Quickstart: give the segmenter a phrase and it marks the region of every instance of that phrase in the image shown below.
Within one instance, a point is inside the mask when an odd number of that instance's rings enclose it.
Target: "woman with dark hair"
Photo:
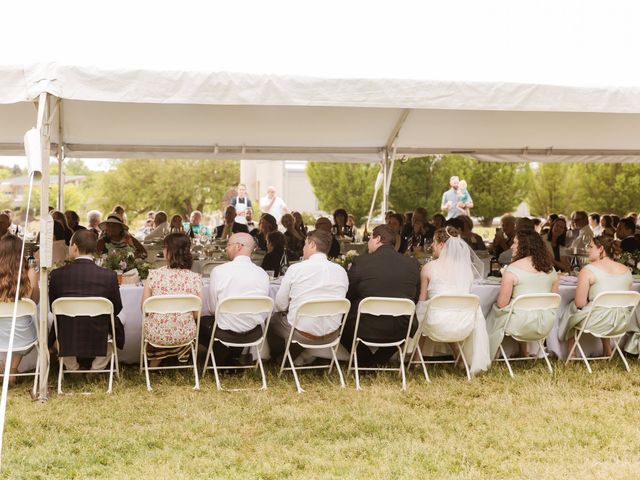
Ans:
[[[338,239],[344,239],[353,240],[353,232],[351,227],[347,224],[348,220],[348,215],[345,209],[340,208],[333,211],[334,224],[332,228],[332,234]]]
[[[490,347],[491,359],[495,358],[497,351],[504,338],[504,331],[512,301],[517,297],[524,294],[543,293],[557,293],[559,280],[553,265],[553,259],[539,234],[534,231],[526,230],[521,230],[516,232],[511,249],[513,256],[513,262],[503,271],[500,292],[497,300],[487,318],[487,329],[490,340]],[[552,310],[540,311],[515,310],[511,316],[509,323],[509,331],[525,338],[529,335],[551,330],[557,315]],[[517,342],[521,357],[528,356],[527,344],[523,342]]]
[[[575,299],[565,311],[559,323],[558,336],[560,340],[568,340],[569,351],[573,346],[573,340],[574,330],[580,327],[592,308],[591,303],[599,293],[613,291],[622,291],[631,290],[632,282],[632,274],[626,266],[613,260],[614,251],[614,241],[611,236],[602,236],[592,238],[587,250],[588,258],[590,263],[583,268],[578,275]],[[620,336],[626,332],[631,313],[630,308],[607,309],[594,310],[591,314],[589,321],[589,330],[602,335],[614,335],[619,332]],[[611,355],[611,347],[609,338],[602,338],[603,353],[606,357]],[[634,341],[636,350],[638,346],[638,339]]]
[[[65,240],[67,247],[73,234],[73,230],[69,226],[67,220],[65,216],[62,212],[58,211],[52,211],[50,214],[54,221],[61,225],[62,225],[63,229],[61,230],[54,224],[54,235],[56,240]]]
[[[394,231],[396,235],[396,239],[394,245],[393,245],[396,252],[405,253],[407,248],[407,244],[406,240],[402,237],[401,233],[403,229],[403,216],[397,213],[389,214],[386,224]]]
[[[295,227],[295,220],[292,214],[284,214],[281,219],[281,223],[285,229],[284,235],[286,239],[286,253],[289,260],[297,261],[301,258],[303,249],[305,242],[305,236],[298,231]]]
[[[284,234],[278,231],[269,232],[267,239],[267,253],[262,262],[261,267],[266,271],[274,271],[274,277],[278,277],[285,272],[288,265],[288,258],[285,250],[286,248],[286,238]]]
[[[251,234],[254,238],[259,248],[257,249],[267,251],[267,237],[270,233],[278,230],[277,222],[274,216],[267,213],[263,213],[260,218],[258,229],[251,232]]]
[[[164,245],[163,252],[168,266],[149,271],[149,276],[145,282],[142,303],[151,296],[166,295],[181,295],[188,294],[202,297],[202,279],[200,274],[191,271],[192,264],[191,245],[190,237],[183,233],[171,233],[164,238]],[[143,329],[145,338],[152,343],[165,346],[186,344],[196,336],[196,325],[194,313],[150,314],[144,321]],[[153,350],[150,346],[149,356],[154,359],[151,366],[157,366],[162,358],[172,356],[187,357],[191,353],[188,345],[174,349],[163,349]]]
[[[613,214],[610,215],[610,216],[612,220],[612,226],[614,230],[618,228],[617,227],[620,221],[620,216]]]
[[[182,222],[182,218],[181,216],[176,214],[177,215],[173,215],[169,224],[169,229],[170,233],[185,233],[184,231],[184,227]]]
[[[295,228],[306,240],[306,238],[308,231],[301,213],[297,211],[293,211],[292,214],[294,218],[295,222]]]
[[[21,282],[19,294],[19,299],[28,298],[37,302],[39,297],[38,279],[36,273],[33,269],[29,269],[26,260],[21,258],[22,240],[14,235],[8,235],[0,240],[0,302],[13,303],[15,299],[18,273],[22,268]],[[36,327],[34,323],[35,319],[29,316],[18,316],[16,322],[13,347],[17,349],[24,348],[33,343],[37,338]],[[4,351],[8,350],[11,322],[11,317],[6,317],[0,323],[0,346]],[[15,374],[23,355],[26,352],[14,352],[10,368],[11,374]],[[9,382],[13,386],[16,382],[16,376],[11,376]]]
[[[432,223],[435,229],[445,228],[446,218],[443,214],[439,213],[435,213],[432,217]]]
[[[613,221],[612,216],[607,214],[602,216],[600,220],[600,225],[602,228],[602,235],[606,235],[614,238],[615,233],[615,229],[613,225]]]
[[[128,233],[128,226],[124,223],[119,215],[115,213],[108,214],[107,219],[98,225],[103,234],[98,241],[97,246],[97,250],[98,254],[108,254],[114,251],[124,251],[132,253],[137,257],[142,258],[146,258],[147,252],[137,239]]]
[[[570,270],[570,266],[567,257],[566,239],[567,229],[567,223],[565,217],[559,217],[551,224],[548,233],[544,236],[546,245],[552,255],[554,267],[559,270],[566,272]]]

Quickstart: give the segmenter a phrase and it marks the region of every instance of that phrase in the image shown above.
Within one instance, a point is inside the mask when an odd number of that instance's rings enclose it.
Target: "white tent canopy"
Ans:
[[[218,72],[186,72],[119,69],[105,70],[89,67],[45,63],[13,67],[0,67],[0,153],[10,155],[21,154],[23,133],[34,125],[36,109],[32,101],[45,91],[57,99],[51,119],[52,152],[63,144],[65,157],[216,158],[287,158],[338,161],[360,161],[377,162],[395,147],[395,154],[413,156],[438,153],[465,153],[489,160],[518,161],[640,161],[640,87],[575,87],[506,83],[376,79],[331,79]]]

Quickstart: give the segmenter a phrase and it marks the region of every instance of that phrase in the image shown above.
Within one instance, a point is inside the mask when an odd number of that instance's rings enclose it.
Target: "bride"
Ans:
[[[426,300],[440,294],[448,294],[452,295],[469,294],[474,281],[483,280],[484,267],[482,262],[460,236],[460,231],[449,226],[435,231],[432,246],[433,255],[437,259],[426,264],[421,271],[421,284],[417,314],[419,320],[423,319],[426,308]],[[472,375],[488,369],[490,365],[489,342],[485,320],[479,306],[475,314],[456,314],[450,310],[430,309],[429,317],[423,320],[423,332],[431,339],[441,343],[426,342],[422,347],[423,354],[430,356],[445,353],[442,343],[449,343],[452,350],[457,354],[457,347],[453,340],[468,335],[462,347]]]

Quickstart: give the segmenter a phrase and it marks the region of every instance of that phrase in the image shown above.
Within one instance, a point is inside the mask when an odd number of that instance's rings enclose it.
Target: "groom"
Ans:
[[[468,205],[460,201],[460,198],[458,190],[460,181],[458,176],[452,176],[450,179],[450,189],[444,192],[442,197],[441,208],[443,211],[447,211],[446,219],[454,218],[461,215],[466,215],[465,210],[468,206],[470,207],[473,205]]]

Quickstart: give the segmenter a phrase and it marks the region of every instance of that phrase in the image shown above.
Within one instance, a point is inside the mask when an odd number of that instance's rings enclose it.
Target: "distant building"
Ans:
[[[27,190],[29,185],[29,176],[20,176],[6,179],[0,181],[0,197],[3,202],[8,202],[11,209],[17,209],[25,206]],[[65,185],[80,183],[85,180],[86,176],[64,176],[64,181]],[[58,185],[58,178],[55,174],[50,177],[50,185]],[[40,188],[40,181],[34,181],[34,187]]]

